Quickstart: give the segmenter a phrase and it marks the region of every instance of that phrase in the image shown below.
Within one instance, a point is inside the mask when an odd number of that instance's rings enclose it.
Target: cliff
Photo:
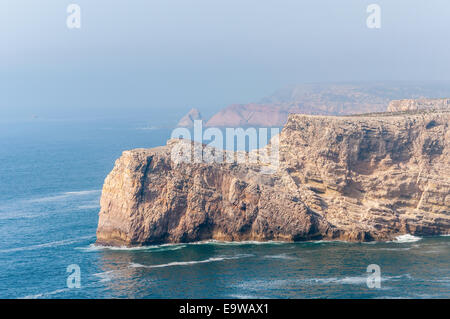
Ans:
[[[330,116],[291,115],[279,136],[279,165],[273,174],[262,173],[261,165],[228,163],[174,163],[171,159],[172,148],[184,141],[172,140],[165,146],[149,149],[138,149],[124,152],[105,181],[102,194],[96,243],[110,245],[139,245],[198,241],[210,239],[225,240],[276,240],[293,241],[323,239],[356,241],[389,240],[400,234],[433,235],[450,233],[450,112],[443,110],[438,112],[416,112],[334,117]]]
[[[444,99],[412,99],[395,100],[390,102],[387,110],[390,112],[411,111],[431,109],[450,109],[450,99]]]

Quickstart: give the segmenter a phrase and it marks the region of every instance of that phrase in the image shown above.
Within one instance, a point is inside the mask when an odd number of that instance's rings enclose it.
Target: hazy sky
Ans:
[[[0,116],[19,114],[42,114],[113,113],[118,111],[149,108],[171,110],[196,106],[202,109],[223,107],[231,103],[243,103],[256,100],[283,86],[306,82],[393,80],[450,80],[450,0],[387,0],[383,1],[347,0],[130,0],[2,0],[0,6]],[[381,29],[370,29],[366,26],[367,6],[375,2],[381,6]],[[81,29],[67,29],[67,7],[71,2],[81,6]]]

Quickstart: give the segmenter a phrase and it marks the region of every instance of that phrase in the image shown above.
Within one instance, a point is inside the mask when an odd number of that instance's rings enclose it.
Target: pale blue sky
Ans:
[[[382,1],[348,0],[143,0],[70,0],[3,0],[0,5],[0,116],[7,116],[17,114],[73,114],[110,113],[152,108],[170,110],[192,107],[217,109],[231,103],[243,103],[257,100],[282,86],[307,82],[394,80],[450,80],[450,2],[446,0],[388,0]],[[81,30],[69,30],[66,26],[66,8],[71,2],[81,5]],[[381,29],[367,29],[366,24],[366,6],[377,2],[381,7]]]

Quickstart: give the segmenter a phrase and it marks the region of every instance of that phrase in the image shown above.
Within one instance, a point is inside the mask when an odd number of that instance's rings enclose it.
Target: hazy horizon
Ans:
[[[125,2],[95,1],[43,1],[7,0],[0,4],[0,64],[1,78],[0,117],[59,116],[122,115],[131,111],[149,113],[165,110],[169,113],[182,112],[194,107],[212,112],[233,103],[255,102],[281,88],[302,83],[411,81],[424,83],[450,81],[450,42],[446,41],[450,28],[450,4],[445,0],[429,2],[417,1],[347,1],[339,3],[330,0],[312,1],[242,1],[169,0]],[[367,6],[375,2],[381,6],[381,29],[369,29],[366,24]],[[67,7],[71,2],[81,6],[81,29],[70,29],[66,27]]]

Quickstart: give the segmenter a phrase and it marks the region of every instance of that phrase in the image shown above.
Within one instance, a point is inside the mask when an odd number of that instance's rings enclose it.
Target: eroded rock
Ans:
[[[435,113],[395,114],[343,117],[300,115],[290,115],[279,137],[280,163],[273,175],[262,173],[259,164],[199,163],[174,163],[171,159],[171,149],[182,141],[172,140],[165,146],[152,149],[138,149],[124,152],[107,178],[103,188],[97,236],[97,243],[111,245],[139,245],[198,241],[211,239],[236,241],[247,240],[274,240],[293,241],[322,239],[331,240],[336,239],[352,241],[390,240],[395,236],[406,233],[417,235],[450,234],[450,112],[443,110]]]

